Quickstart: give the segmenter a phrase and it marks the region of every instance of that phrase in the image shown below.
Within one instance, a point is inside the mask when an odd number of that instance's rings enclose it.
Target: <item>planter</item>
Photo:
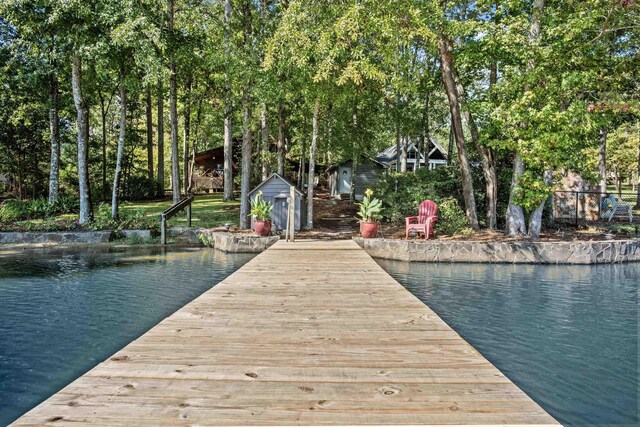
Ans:
[[[265,237],[270,235],[271,231],[271,221],[267,220],[263,221],[260,221],[254,220],[253,223],[254,230],[258,236]]]
[[[363,238],[375,238],[378,233],[380,226],[380,222],[370,222],[360,221],[360,232]]]

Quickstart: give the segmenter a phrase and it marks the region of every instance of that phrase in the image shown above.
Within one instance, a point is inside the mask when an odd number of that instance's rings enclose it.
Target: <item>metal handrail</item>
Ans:
[[[166,235],[167,221],[178,213],[186,208],[187,214],[187,227],[191,227],[191,222],[192,212],[191,205],[194,199],[194,195],[189,195],[164,211],[160,214],[161,218],[161,243],[166,246]]]

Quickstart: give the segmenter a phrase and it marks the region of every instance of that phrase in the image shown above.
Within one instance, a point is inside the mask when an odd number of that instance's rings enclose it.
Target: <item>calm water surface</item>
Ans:
[[[145,332],[164,318],[219,282],[251,259],[253,255],[239,254],[231,255],[208,249],[185,249],[166,251],[160,249],[138,248],[125,250],[86,249],[69,252],[35,251],[16,255],[0,256],[0,425],[7,424]]]
[[[585,266],[497,265],[479,264],[432,264],[377,260],[380,265],[416,296],[438,314],[463,337],[515,383],[559,421],[567,425],[638,425],[639,387],[639,351],[638,347],[639,325],[638,290],[640,282],[640,264]]]

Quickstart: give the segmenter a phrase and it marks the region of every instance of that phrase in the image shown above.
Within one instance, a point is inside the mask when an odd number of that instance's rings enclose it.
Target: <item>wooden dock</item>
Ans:
[[[313,241],[290,243],[279,242],[224,280],[16,421],[14,425],[75,425],[82,424],[131,426],[200,425],[491,424],[523,424],[554,425],[558,423],[429,309],[401,286],[352,241]]]

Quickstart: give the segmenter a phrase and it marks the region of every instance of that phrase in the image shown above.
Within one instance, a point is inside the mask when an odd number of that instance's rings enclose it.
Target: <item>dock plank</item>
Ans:
[[[351,241],[306,241],[291,243],[279,242],[243,267],[16,421],[15,426],[38,425],[222,425],[459,424],[557,425],[556,421],[429,309],[380,268],[364,251]]]

